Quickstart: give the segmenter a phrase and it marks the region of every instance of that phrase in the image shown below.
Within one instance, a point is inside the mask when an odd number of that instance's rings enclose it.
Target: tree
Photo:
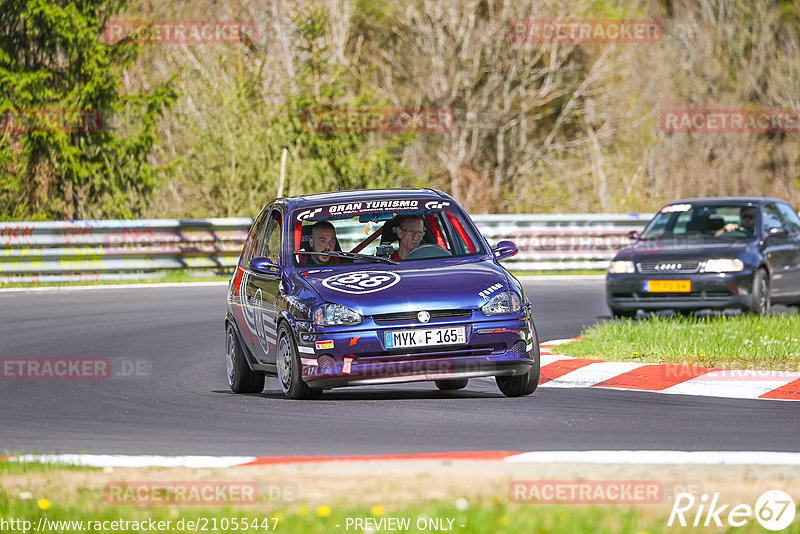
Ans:
[[[0,5],[0,110],[4,119],[0,125],[0,216],[7,218],[59,219],[137,216],[145,206],[155,183],[155,171],[146,159],[157,136],[157,119],[177,96],[168,82],[137,94],[122,91],[120,74],[133,65],[142,46],[132,40],[110,43],[103,42],[101,35],[108,20],[122,8],[125,0],[1,0]]]

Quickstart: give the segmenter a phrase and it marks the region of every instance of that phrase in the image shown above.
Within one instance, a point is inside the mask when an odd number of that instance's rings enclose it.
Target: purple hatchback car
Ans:
[[[470,218],[452,197],[430,188],[344,191],[278,199],[266,204],[253,223],[228,290],[226,320],[226,363],[229,385],[235,393],[262,392],[266,375],[276,377],[284,394],[292,399],[317,398],[325,388],[433,380],[441,391],[465,388],[470,378],[494,376],[501,392],[508,396],[530,395],[538,385],[540,367],[539,346],[530,306],[520,283],[498,262],[518,251],[512,242],[502,241],[492,250]]]

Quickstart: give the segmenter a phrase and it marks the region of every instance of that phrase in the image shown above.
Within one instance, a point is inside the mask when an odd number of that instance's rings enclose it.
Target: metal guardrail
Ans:
[[[0,283],[83,281],[153,278],[175,269],[231,272],[235,266],[251,222],[249,218],[214,218],[186,220],[110,220],[51,222],[0,222]],[[491,244],[508,238],[518,244],[519,254],[503,262],[512,270],[530,270],[603,269],[617,250],[629,243],[626,234],[631,230],[641,230],[651,215],[574,214],[570,215],[477,215],[472,218]]]

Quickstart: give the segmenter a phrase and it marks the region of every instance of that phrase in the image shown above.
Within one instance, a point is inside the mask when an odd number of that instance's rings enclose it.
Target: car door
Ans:
[[[788,270],[787,279],[789,287],[788,291],[793,294],[800,295],[800,217],[792,207],[784,203],[777,203],[778,208],[783,217],[788,233],[788,241],[792,248],[791,257],[791,264]]]
[[[246,287],[247,303],[257,340],[251,348],[251,353],[261,363],[274,365],[277,339],[278,300],[281,280],[281,273],[279,268],[269,272],[261,272],[250,269]],[[268,215],[257,254],[258,257],[266,257],[279,266],[283,225],[281,209],[273,208]]]
[[[764,253],[772,266],[771,293],[775,296],[784,296],[790,292],[792,267],[794,260],[794,247],[787,235],[770,235],[771,230],[779,228],[786,228],[786,224],[776,204],[769,203],[763,206],[761,221],[764,244]]]

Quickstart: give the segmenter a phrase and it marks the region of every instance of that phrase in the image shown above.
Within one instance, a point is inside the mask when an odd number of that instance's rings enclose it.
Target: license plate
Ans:
[[[465,327],[460,327],[441,328],[431,329],[420,329],[393,331],[385,332],[385,345],[386,349],[406,348],[445,345],[462,344],[466,344]]]
[[[643,282],[643,292],[661,292],[680,293],[691,292],[691,280],[648,280]]]

